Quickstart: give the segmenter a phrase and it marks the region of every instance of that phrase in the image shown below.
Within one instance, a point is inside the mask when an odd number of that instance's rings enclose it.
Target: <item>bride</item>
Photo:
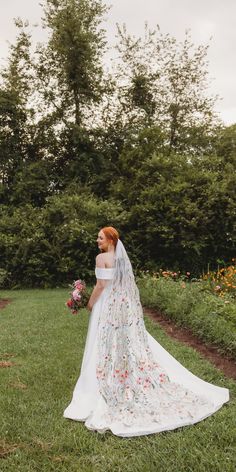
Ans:
[[[72,401],[64,412],[64,417],[78,421],[84,421],[87,428],[101,432],[111,430],[114,435],[126,437],[145,435],[173,429],[196,423],[213,414],[230,398],[228,389],[219,387],[202,380],[186,369],[159,344],[145,329],[142,308],[130,261],[116,229],[112,227],[105,227],[99,231],[97,242],[100,253],[96,258],[95,273],[97,280],[88,304],[91,314],[80,376],[74,389]]]

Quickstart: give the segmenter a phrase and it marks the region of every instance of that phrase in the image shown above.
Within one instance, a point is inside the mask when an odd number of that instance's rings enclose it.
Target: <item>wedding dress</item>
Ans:
[[[158,343],[145,329],[141,304],[130,261],[122,243],[118,240],[115,255],[115,266],[111,268],[95,268],[96,279],[106,280],[106,287],[92,308],[80,376],[75,386],[71,402],[64,412],[64,417],[78,421],[84,421],[87,428],[103,433],[107,430],[118,436],[127,437],[151,434],[174,429],[196,423],[213,414],[230,398],[228,389],[216,386],[200,379],[185,368]]]

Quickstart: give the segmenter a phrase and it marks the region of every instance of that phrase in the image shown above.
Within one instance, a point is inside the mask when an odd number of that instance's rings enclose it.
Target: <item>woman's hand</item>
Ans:
[[[91,311],[93,307],[90,303],[91,302],[88,302],[87,307],[88,310]]]

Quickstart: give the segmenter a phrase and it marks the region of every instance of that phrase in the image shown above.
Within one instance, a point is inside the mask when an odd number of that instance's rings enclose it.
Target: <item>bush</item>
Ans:
[[[203,340],[216,345],[220,351],[233,357],[236,358],[236,306],[233,301],[223,300],[205,290],[203,282],[188,283],[161,278],[154,278],[150,276],[146,276],[138,279],[138,284],[140,291],[142,303],[149,307],[157,308],[167,315],[167,317],[175,321],[178,325],[190,328],[194,334]]]
[[[14,288],[27,287],[45,287],[62,286],[75,279],[82,278],[89,282],[94,275],[94,260],[97,253],[96,239],[99,228],[110,224],[119,226],[125,216],[120,204],[114,201],[99,201],[89,193],[78,195],[62,195],[50,197],[44,208],[34,208],[29,204],[11,211],[6,208],[1,208],[0,225],[0,248],[1,258],[0,265],[8,276],[8,287]]]
[[[0,288],[4,288],[5,285],[4,285],[7,279],[8,274],[7,271],[1,268],[0,269]]]

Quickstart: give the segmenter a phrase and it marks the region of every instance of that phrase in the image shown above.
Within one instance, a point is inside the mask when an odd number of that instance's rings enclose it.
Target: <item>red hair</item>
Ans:
[[[119,238],[119,234],[117,230],[113,227],[109,226],[110,227],[105,227],[100,230],[103,231],[103,232],[106,238],[111,241],[115,248],[116,246]]]

